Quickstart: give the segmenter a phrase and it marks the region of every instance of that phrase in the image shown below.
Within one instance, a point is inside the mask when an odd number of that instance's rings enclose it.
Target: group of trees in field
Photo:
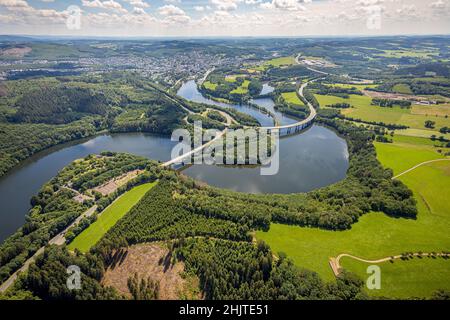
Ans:
[[[202,123],[202,127],[205,129],[215,129],[222,130],[225,128],[225,124],[216,120],[211,119],[208,115],[208,117],[206,117],[196,114],[189,114],[187,118],[187,121],[192,124],[196,121],[201,121]]]
[[[430,77],[423,75],[426,79],[416,78],[411,78],[410,75],[405,74],[404,78],[393,80],[389,80],[385,81],[374,88],[368,88],[367,90],[379,91],[384,92],[395,92],[396,85],[400,84],[408,86],[411,94],[418,95],[440,95],[446,97],[450,97],[450,84],[447,78],[437,77],[434,79]],[[438,102],[443,102],[443,99],[438,99],[437,103]],[[402,72],[405,70],[404,68]]]
[[[227,120],[226,117],[222,115],[219,111],[213,110],[209,110],[207,113],[207,117],[211,119],[219,122],[226,123]]]
[[[361,91],[354,87],[349,88],[345,87],[334,86],[330,86],[319,83],[314,83],[310,85],[311,89],[314,89],[316,94],[325,95],[337,96],[338,97],[347,99],[352,95],[360,95],[364,94]]]
[[[402,100],[385,99],[377,98],[373,98],[371,103],[374,105],[382,107],[387,107],[391,108],[395,106],[398,106],[402,108],[407,108],[405,109],[411,108],[412,103],[410,101]]]
[[[348,103],[336,103],[334,104],[328,105],[326,106],[330,108],[343,109],[347,109],[353,107]]]
[[[424,123],[425,128],[434,129],[435,127],[436,122],[431,120],[426,120]]]
[[[450,128],[448,127],[443,127],[439,129],[440,133],[445,134],[450,133]]]
[[[389,130],[398,130],[407,129],[410,127],[405,125],[399,124],[387,123],[380,121],[372,121],[362,120],[358,118],[354,118],[347,115],[344,116],[339,114],[338,113],[337,117],[343,119],[349,120],[353,122],[361,123],[375,126],[379,126],[384,127]]]
[[[279,81],[282,80],[287,80],[291,78],[296,78],[300,75],[303,77],[312,77],[316,76],[316,73],[303,66],[299,65],[291,65],[293,66],[278,68],[271,68],[267,71],[267,75],[270,79]]]

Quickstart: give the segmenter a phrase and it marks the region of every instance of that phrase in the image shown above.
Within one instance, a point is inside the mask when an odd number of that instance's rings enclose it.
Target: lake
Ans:
[[[286,137],[280,140],[280,162],[278,174],[271,176],[261,176],[259,167],[230,167],[199,165],[192,166],[184,170],[183,173],[214,186],[250,193],[286,193],[305,192],[337,182],[345,177],[348,166],[348,154],[346,142],[333,131],[322,126],[314,125],[305,131],[297,135]],[[172,148],[176,144],[170,138],[140,133],[127,133],[123,134],[108,134],[57,146],[39,153],[25,161],[0,179],[0,241],[2,241],[23,225],[25,216],[30,208],[29,202],[31,197],[38,192],[42,185],[53,177],[65,166],[74,160],[103,151],[127,152],[162,161],[169,160]],[[182,97],[199,102],[230,107],[254,116],[265,126],[273,125],[273,119],[253,108],[246,106],[222,104],[203,97],[197,89],[194,81],[184,83],[178,93]],[[296,121],[273,110],[273,101],[269,98],[253,99],[254,102],[273,112],[281,124],[288,124]]]

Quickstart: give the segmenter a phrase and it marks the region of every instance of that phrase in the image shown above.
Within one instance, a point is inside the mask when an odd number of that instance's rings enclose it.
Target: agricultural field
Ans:
[[[334,83],[329,85],[333,86],[331,87],[336,87],[348,89],[355,88],[358,90],[362,90],[370,88],[374,88],[378,86],[375,84],[348,84],[338,83]]]
[[[390,58],[400,58],[404,57],[415,58],[433,58],[437,56],[438,55],[438,51],[434,50],[413,50],[406,49],[402,50],[386,50],[381,54],[378,55],[383,57]]]
[[[428,138],[432,135],[449,137],[439,132],[439,129],[446,126],[450,127],[450,119],[446,117],[448,110],[448,105],[429,106],[413,105],[412,109],[403,108],[396,106],[390,108],[371,105],[372,100],[369,96],[350,95],[348,99],[330,95],[322,95],[316,94],[315,96],[319,103],[323,107],[339,103],[348,103],[353,107],[340,111],[346,116],[364,121],[373,122],[381,122],[388,124],[406,125],[411,129],[415,129],[428,132]],[[429,120],[435,122],[435,128],[425,128],[425,121]]]
[[[209,81],[205,81],[203,84],[204,87],[210,90],[215,90],[217,88],[217,84],[215,83],[213,83]]]
[[[145,184],[135,187],[121,196],[117,199],[101,213],[96,221],[81,233],[69,244],[68,249],[73,250],[77,249],[82,252],[86,252],[102,238],[104,234],[122,218],[147,192],[155,186],[157,182]]]
[[[389,262],[378,263],[381,271],[381,290],[366,290],[367,293],[375,297],[382,297],[387,295],[399,299],[405,299],[413,297],[421,298],[430,296],[433,292],[435,288],[450,288],[450,259],[439,257],[416,257],[406,261],[399,259]],[[363,279],[367,278],[367,267],[372,264],[358,261],[348,257],[341,258],[341,265],[345,268],[355,273]]]
[[[394,92],[402,94],[413,94],[413,93],[409,85],[405,84],[396,84],[392,89]]]
[[[276,58],[269,60],[264,63],[264,66],[271,67],[276,67],[287,66],[292,65],[296,63],[295,59],[293,56],[289,56],[287,57],[282,57]]]
[[[304,103],[300,99],[297,94],[296,92],[284,92],[280,94],[286,102],[289,103],[297,105],[304,105]]]
[[[297,265],[317,271],[324,278],[331,281],[334,276],[328,262],[329,258],[345,252],[365,259],[374,260],[407,252],[437,252],[448,251],[450,244],[448,233],[450,226],[450,205],[447,200],[450,196],[450,160],[424,165],[398,178],[412,190],[417,201],[419,213],[417,220],[405,219],[394,219],[380,213],[373,212],[361,217],[351,230],[337,232],[277,224],[272,224],[268,232],[257,231],[256,237],[267,242],[275,252],[283,252],[293,259]],[[450,264],[448,260],[431,260],[415,258],[409,261],[396,261],[386,268],[386,277],[381,289],[374,294],[378,296],[401,297],[427,297],[436,289],[450,289],[448,271],[440,272]],[[378,157],[384,166],[392,168],[396,175],[424,161],[444,158],[435,151],[433,146],[424,144],[418,139],[402,138],[391,144],[376,143]],[[364,276],[363,264],[343,259],[342,265],[349,270]],[[416,279],[417,285],[411,285],[411,279]],[[404,273],[399,279],[395,276],[400,273]],[[382,280],[384,267],[381,263]],[[422,274],[425,267],[428,274]],[[394,269],[398,265],[400,269]]]

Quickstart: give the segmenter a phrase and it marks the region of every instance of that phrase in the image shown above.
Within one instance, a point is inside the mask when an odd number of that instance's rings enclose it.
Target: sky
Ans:
[[[0,34],[51,35],[92,36],[129,36],[140,37],[163,36],[199,37],[230,36],[329,36],[421,34],[450,34],[450,0],[0,0]]]

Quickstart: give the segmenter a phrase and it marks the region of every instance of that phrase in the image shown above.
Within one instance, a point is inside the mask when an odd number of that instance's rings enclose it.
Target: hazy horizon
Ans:
[[[3,34],[37,36],[114,37],[181,37],[185,38],[208,37],[340,37],[345,36],[446,35],[450,29],[450,0],[433,0],[429,1],[415,0],[59,0],[0,0],[0,26]]]

